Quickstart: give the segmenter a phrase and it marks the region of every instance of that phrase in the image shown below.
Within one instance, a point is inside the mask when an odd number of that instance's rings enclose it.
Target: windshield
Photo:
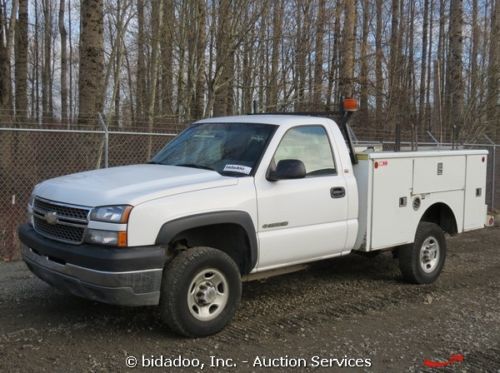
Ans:
[[[169,143],[152,159],[151,163],[207,169],[215,171],[225,175],[240,176],[250,175],[260,158],[275,128],[273,125],[236,123],[203,123],[187,129]]]

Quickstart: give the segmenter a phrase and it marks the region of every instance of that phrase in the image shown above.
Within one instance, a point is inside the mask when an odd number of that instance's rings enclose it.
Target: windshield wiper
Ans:
[[[213,168],[212,168],[208,166],[195,164],[189,163],[183,163],[181,164],[175,164],[175,166],[184,167],[196,168],[201,169],[209,170],[217,172],[219,172]]]

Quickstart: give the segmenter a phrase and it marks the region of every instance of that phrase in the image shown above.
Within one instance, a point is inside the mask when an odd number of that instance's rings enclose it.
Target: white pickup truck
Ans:
[[[242,280],[268,276],[292,270],[305,263],[360,252],[391,250],[398,259],[403,278],[417,284],[432,283],[439,275],[445,262],[446,246],[444,233],[453,234],[484,227],[486,216],[485,193],[487,152],[480,150],[401,152],[365,152],[355,155],[344,128],[327,118],[308,115],[248,115],[207,119],[196,122],[164,147],[149,163],[89,171],[44,181],[35,187],[28,206],[29,222],[19,227],[23,259],[34,274],[55,287],[92,300],[121,305],[159,305],[162,319],[175,331],[185,336],[206,336],[220,331],[232,318],[240,301]]]

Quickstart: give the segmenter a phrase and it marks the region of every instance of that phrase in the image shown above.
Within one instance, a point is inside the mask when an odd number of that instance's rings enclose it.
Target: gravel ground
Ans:
[[[126,371],[126,356],[136,356],[141,364],[142,355],[158,357],[163,356],[165,365],[178,356],[204,363],[204,371],[268,371],[253,364],[258,357],[285,358],[280,364],[293,364],[295,358],[304,358],[309,366],[293,369],[282,367],[276,371],[308,371],[314,369],[315,355],[324,358],[355,358],[370,359],[371,367],[357,368],[352,371],[396,372],[417,371],[500,372],[500,228],[489,228],[448,239],[448,258],[442,275],[435,284],[424,286],[409,285],[401,281],[397,263],[389,253],[370,259],[356,255],[318,263],[305,271],[243,285],[242,303],[234,321],[218,335],[203,339],[180,339],[159,322],[157,309],[153,307],[125,308],[99,304],[60,293],[33,276],[21,262],[0,264],[0,371]],[[462,354],[465,359],[446,368],[430,369],[423,366],[424,359],[446,361],[452,354]],[[211,356],[223,359],[228,366],[211,367]],[[319,370],[327,372],[340,370],[335,367]]]

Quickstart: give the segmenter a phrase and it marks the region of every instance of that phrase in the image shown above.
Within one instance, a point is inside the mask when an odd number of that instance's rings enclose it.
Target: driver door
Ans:
[[[293,159],[303,161],[306,171],[306,178],[269,181],[264,175],[255,178],[258,206],[258,235],[260,247],[258,269],[262,270],[333,256],[345,249],[347,233],[347,213],[346,182],[342,174],[338,172],[329,138],[326,130],[322,125],[294,126],[284,134],[276,150],[269,166],[272,170],[280,160]]]

